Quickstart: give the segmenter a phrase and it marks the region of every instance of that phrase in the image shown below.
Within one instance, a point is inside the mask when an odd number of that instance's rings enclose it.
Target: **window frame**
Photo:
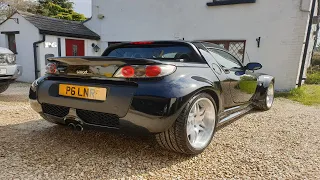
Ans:
[[[17,48],[16,37],[17,34],[20,34],[20,31],[2,31],[1,34],[4,34],[6,37],[5,36],[7,43],[8,50],[9,49],[15,54],[18,54]],[[10,44],[9,37],[10,35],[14,37],[15,43],[15,51],[14,51],[11,49],[10,48]]]
[[[6,37],[7,35],[8,49],[11,50],[14,54],[18,54],[17,49],[16,38],[16,34],[7,34]],[[10,40],[10,37],[14,39],[12,40],[15,42],[11,42]],[[12,46],[14,46],[14,49],[12,49]],[[13,43],[15,44],[10,44]]]

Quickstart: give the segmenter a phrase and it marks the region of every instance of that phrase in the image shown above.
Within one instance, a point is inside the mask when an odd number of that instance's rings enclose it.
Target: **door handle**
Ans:
[[[224,67],[222,67],[223,71],[227,74],[231,73],[230,72],[230,70]]]

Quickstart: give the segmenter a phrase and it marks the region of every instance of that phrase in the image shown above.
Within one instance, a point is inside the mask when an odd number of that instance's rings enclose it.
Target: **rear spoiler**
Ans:
[[[62,63],[68,65],[79,65],[96,66],[108,64],[117,65],[147,65],[166,64],[162,62],[157,60],[151,59],[145,59],[141,58],[137,59],[130,58],[126,58],[106,57],[75,57],[77,56],[73,57],[69,56],[71,57],[55,57],[46,59],[49,60],[47,61]]]

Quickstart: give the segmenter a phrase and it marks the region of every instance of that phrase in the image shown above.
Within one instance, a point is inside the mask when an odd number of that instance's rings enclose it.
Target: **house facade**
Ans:
[[[299,75],[303,64],[305,69],[310,63],[311,56],[317,29],[317,24],[309,25],[310,20],[318,14],[317,0],[226,0],[222,1],[198,0],[197,1],[191,0],[143,0],[133,1],[119,0],[115,1],[107,0],[92,0],[92,17],[84,23],[87,27],[98,34],[101,38],[98,44],[103,50],[113,43],[129,41],[158,40],[172,40],[176,39],[193,40],[200,40],[214,42],[228,49],[231,53],[245,64],[251,61],[260,62],[263,66],[262,72],[269,73],[276,77],[276,89],[281,90],[294,89],[301,79]]]
[[[44,75],[47,62],[46,58],[54,56],[90,56],[101,55],[100,51],[96,52],[95,48],[100,37],[95,33],[83,25],[82,23],[57,19],[22,12],[18,12],[0,24],[0,47],[8,48],[16,54],[17,63],[23,66],[23,75],[17,80],[25,82],[33,82],[38,77]]]

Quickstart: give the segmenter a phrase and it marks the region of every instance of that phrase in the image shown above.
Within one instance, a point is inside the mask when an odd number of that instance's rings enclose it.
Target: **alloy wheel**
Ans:
[[[187,135],[190,145],[195,149],[202,149],[206,147],[210,142],[211,141],[215,126],[216,117],[215,112],[215,107],[210,99],[206,98],[199,98],[193,105],[189,113],[187,123]]]
[[[270,84],[267,91],[267,95],[266,99],[267,107],[270,108],[272,107],[274,100],[274,85],[272,84]]]

